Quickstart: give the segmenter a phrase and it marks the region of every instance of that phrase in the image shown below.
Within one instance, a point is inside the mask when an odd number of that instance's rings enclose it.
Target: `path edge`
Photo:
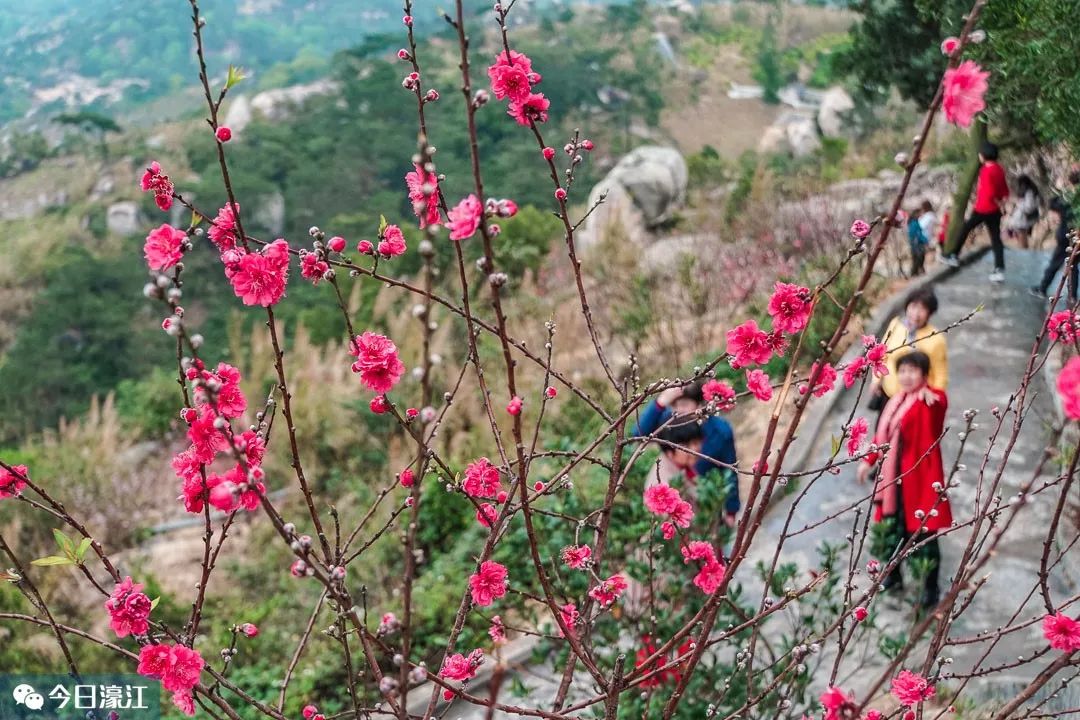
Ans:
[[[962,269],[977,262],[990,251],[990,246],[984,246],[964,255],[960,260],[959,266],[953,267],[945,265],[908,284],[877,305],[871,313],[866,325],[867,332],[879,337],[885,332],[890,321],[903,309],[905,299],[915,290],[935,285],[958,273]],[[827,428],[826,420],[846,393],[846,388],[827,394],[824,402],[814,405],[801,421],[800,426],[807,428],[806,434],[797,434],[793,442],[794,452],[785,461],[786,466],[798,469],[804,468]],[[841,365],[848,363],[863,351],[855,342],[836,364]],[[770,501],[771,506],[788,496],[787,491],[772,494]]]

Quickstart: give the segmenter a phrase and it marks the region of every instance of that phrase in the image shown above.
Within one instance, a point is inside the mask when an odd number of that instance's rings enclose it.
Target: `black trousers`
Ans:
[[[991,242],[994,259],[995,270],[1004,270],[1005,266],[1004,257],[1004,247],[1002,242],[1000,229],[1001,221],[1001,212],[987,213],[973,212],[961,228],[958,241],[954,251],[954,255],[959,255],[962,248],[971,232],[981,224],[985,224],[990,235]]]
[[[897,541],[894,552],[898,551],[901,547],[914,537],[912,545],[917,546],[905,560],[908,564],[913,560],[924,560],[926,569],[926,575],[923,580],[925,593],[930,599],[936,600],[940,593],[939,582],[939,573],[941,562],[941,554],[939,540],[935,531],[929,531],[912,533],[907,530],[905,520],[905,514],[902,498],[902,494],[898,487],[897,508],[897,518],[899,529]],[[886,584],[890,586],[902,581],[901,566],[905,563],[898,563],[894,569],[889,575]],[[923,545],[919,546],[923,541],[927,541]]]
[[[910,276],[917,276],[924,273],[924,266],[926,251],[926,246],[916,243],[909,243],[912,262]]]
[[[1054,251],[1046,268],[1039,288],[1043,294],[1047,294],[1055,276],[1065,263],[1069,255],[1068,229],[1065,223],[1060,223],[1055,235],[1056,243]],[[1080,280],[1080,268],[1075,262],[1070,269],[1068,281],[1068,293],[1071,300],[1076,302],[1078,291],[1078,280]]]

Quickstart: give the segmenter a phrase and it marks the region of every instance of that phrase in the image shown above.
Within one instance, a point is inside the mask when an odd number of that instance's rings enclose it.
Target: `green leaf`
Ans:
[[[380,215],[380,223],[378,233],[379,236],[382,237],[388,225],[384,215]]]
[[[59,529],[53,529],[53,534],[57,544],[67,557],[72,558],[74,557],[75,546],[73,540]]]
[[[70,565],[76,564],[71,558],[58,556],[49,556],[38,559],[32,561],[31,564],[37,566],[47,566]]]
[[[92,544],[92,538],[84,538],[76,549],[75,554],[77,561],[81,563],[82,562],[86,552]]]
[[[159,602],[161,598],[159,597],[161,596],[154,598],[151,602],[151,610],[152,610],[156,607]]]
[[[240,68],[229,65],[228,72],[225,84],[225,90],[228,90],[246,78],[246,76],[241,68]]]
[[[842,439],[834,435],[830,435],[831,449],[831,454],[836,455],[839,451]]]
[[[195,211],[192,211],[192,216],[190,224],[191,228],[197,227],[204,219],[202,215]]]

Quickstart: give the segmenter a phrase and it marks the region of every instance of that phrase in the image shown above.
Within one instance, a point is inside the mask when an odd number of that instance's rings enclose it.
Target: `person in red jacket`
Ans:
[[[952,253],[943,259],[946,264],[955,267],[959,265],[958,256],[970,233],[980,225],[985,224],[990,235],[995,267],[989,278],[991,282],[999,283],[1004,282],[1005,276],[1004,248],[1002,243],[1000,226],[1005,202],[1009,195],[1009,190],[1004,171],[997,161],[999,149],[993,144],[988,142],[983,144],[978,156],[981,164],[977,185],[975,202],[970,216],[959,232],[957,243]]]
[[[865,483],[874,465],[881,460],[874,491],[875,521],[882,522],[889,518],[898,526],[901,544],[911,539],[914,549],[909,558],[924,558],[927,570],[921,604],[926,608],[935,606],[939,599],[940,549],[936,533],[952,525],[952,515],[948,498],[944,493],[945,476],[940,444],[948,402],[944,392],[926,385],[931,360],[925,353],[915,350],[904,355],[896,362],[900,391],[890,398],[880,417],[875,436],[875,445],[888,447],[886,453],[870,453],[860,465],[857,476],[859,483]],[[887,588],[903,585],[898,563],[883,584]]]

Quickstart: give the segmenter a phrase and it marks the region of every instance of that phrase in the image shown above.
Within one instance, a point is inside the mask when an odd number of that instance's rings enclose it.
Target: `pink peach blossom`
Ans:
[[[942,108],[948,121],[965,128],[970,126],[975,116],[985,108],[984,96],[988,88],[987,79],[990,75],[972,60],[966,60],[956,67],[946,70],[943,79],[943,91]]]
[[[470,576],[469,581],[470,590],[473,602],[478,606],[483,607],[491,605],[495,599],[503,597],[507,591],[506,583],[508,572],[505,566],[493,561],[484,561],[477,572]]]
[[[163,224],[149,233],[144,244],[144,256],[150,269],[162,271],[175,266],[183,257],[182,245],[187,239],[186,233],[167,224]]]
[[[368,331],[354,337],[349,353],[358,359],[352,364],[352,371],[360,375],[361,385],[380,394],[390,391],[397,383],[406,370],[399,357],[397,348],[393,341],[385,336]]]

